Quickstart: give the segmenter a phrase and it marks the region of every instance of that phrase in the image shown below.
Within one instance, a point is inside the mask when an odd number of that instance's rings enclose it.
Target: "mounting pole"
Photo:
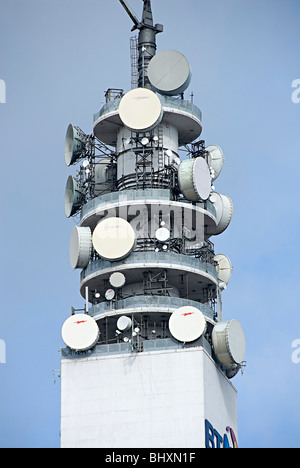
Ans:
[[[156,53],[156,34],[163,32],[163,25],[158,24],[153,25],[153,18],[151,4],[151,0],[143,0],[144,4],[143,8],[142,21],[139,21],[125,0],[119,0],[133,22],[134,24],[132,30],[139,29],[138,48],[139,55],[138,62],[138,69],[139,77],[138,86],[152,89],[147,73],[149,62]]]

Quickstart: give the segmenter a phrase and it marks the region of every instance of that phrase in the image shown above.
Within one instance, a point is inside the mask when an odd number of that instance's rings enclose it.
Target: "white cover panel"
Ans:
[[[61,419],[61,448],[174,448],[205,448],[204,422],[207,418],[221,436],[226,433],[226,427],[232,427],[237,437],[237,401],[235,388],[223,375],[212,360],[202,348],[188,348],[182,349],[115,355],[97,356],[72,360],[63,359],[61,363],[61,388],[62,396]]]

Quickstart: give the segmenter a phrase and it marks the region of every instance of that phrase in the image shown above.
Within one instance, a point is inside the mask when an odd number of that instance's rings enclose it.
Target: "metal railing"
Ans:
[[[90,307],[89,312],[90,316],[98,316],[103,314],[104,316],[111,311],[116,310],[122,310],[122,314],[129,314],[132,309],[152,308],[161,308],[173,310],[177,309],[181,307],[190,306],[195,307],[201,310],[203,314],[213,320],[215,312],[208,304],[182,298],[163,296],[154,296],[148,295],[146,296],[136,296],[111,302],[103,302]]]
[[[202,121],[202,113],[200,109],[189,101],[178,98],[171,97],[160,95],[158,95],[159,98],[163,107],[167,109],[174,109],[191,114],[197,118],[198,120]],[[112,100],[105,103],[98,113],[94,113],[94,123],[101,117],[107,114],[113,113],[118,110],[121,98],[116,98]]]
[[[216,269],[212,264],[204,262],[196,258],[186,255],[169,252],[133,252],[130,256],[125,259],[115,262],[110,262],[104,259],[100,259],[90,262],[88,266],[81,271],[81,281],[82,281],[93,273],[106,269],[110,269],[118,266],[126,264],[126,265],[142,263],[143,264],[161,264],[166,263],[174,265],[178,268],[183,267],[187,267],[207,273],[214,278],[217,283],[217,273]]]

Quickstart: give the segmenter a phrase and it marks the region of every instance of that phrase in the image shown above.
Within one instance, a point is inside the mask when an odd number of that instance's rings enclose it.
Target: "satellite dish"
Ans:
[[[75,178],[69,175],[67,182],[65,190],[65,214],[68,218],[72,216],[78,212],[82,205],[85,199],[85,194],[83,189]]]
[[[123,331],[128,331],[132,326],[132,322],[131,318],[130,318],[126,316],[122,316],[118,319],[117,323],[117,327],[120,331],[125,332]]]
[[[109,289],[105,292],[105,296],[106,300],[110,301],[114,299],[115,295],[115,291],[113,289]]]
[[[100,332],[97,324],[95,320],[90,316],[86,314],[75,314],[68,318],[63,325],[62,330],[62,336],[63,340],[67,346],[73,350],[78,351],[85,351],[93,348],[96,344],[99,338]]]
[[[114,272],[116,273],[112,273],[109,279],[109,281],[112,287],[118,288],[122,288],[125,284],[126,283],[126,279],[123,273],[119,272]]]
[[[222,288],[225,289],[226,287],[230,280],[233,269],[232,265],[229,258],[226,255],[222,254],[218,254],[214,256],[214,261],[218,263],[216,267],[218,279],[219,283],[225,283],[225,288],[222,284]]]
[[[200,157],[193,159],[189,159],[182,161],[179,167],[178,172],[179,182],[181,190],[186,199],[190,201],[207,200],[211,192],[211,177],[209,168],[204,158]]]
[[[137,132],[146,132],[151,130],[161,123],[163,115],[163,109],[160,101],[157,95],[152,91],[146,88],[136,88],[125,94],[121,100],[119,107],[119,115],[124,125],[132,131]]]
[[[246,346],[244,333],[241,324],[237,320],[233,319],[233,320],[226,322],[220,322],[215,325],[212,334],[212,340],[214,348],[214,352],[221,363],[226,365],[237,364],[241,364],[244,359]]]
[[[225,231],[229,225],[232,219],[233,213],[233,205],[232,200],[228,196],[220,194],[216,192],[213,192],[210,197],[210,201],[212,202],[214,206],[216,211],[216,215],[217,225],[214,235],[217,235]]]
[[[161,242],[165,242],[165,241],[169,240],[170,236],[170,232],[167,228],[163,227],[160,228],[155,231],[155,236],[157,240]]]
[[[212,181],[216,180],[220,173],[225,162],[225,159],[222,151],[220,147],[216,145],[211,145],[205,148],[205,149],[208,153],[208,164],[211,169],[213,174],[212,177]]]
[[[90,258],[92,250],[92,238],[91,231],[89,227],[80,227],[74,226],[71,234],[70,247],[70,264],[73,269],[80,268],[84,268],[88,265]]]
[[[174,50],[166,50],[155,55],[150,61],[148,67],[148,77],[155,91],[160,93],[160,94],[172,96],[183,93],[189,86],[191,79],[191,70],[188,61],[184,55]]]
[[[78,159],[82,157],[85,148],[86,140],[86,135],[76,127],[75,128],[71,123],[68,127],[65,139],[65,162],[67,166],[73,165]]]
[[[92,239],[93,245],[98,254],[103,258],[110,261],[117,261],[128,256],[134,247],[136,238],[134,230],[130,224],[125,220],[121,218],[111,217],[112,218],[107,218],[99,222],[93,233]]]
[[[172,335],[175,339],[181,342],[191,342],[196,340],[204,334],[206,330],[206,321],[204,316],[202,312],[198,309],[194,307],[186,306],[178,309],[173,312],[170,318],[169,323],[169,328]]]

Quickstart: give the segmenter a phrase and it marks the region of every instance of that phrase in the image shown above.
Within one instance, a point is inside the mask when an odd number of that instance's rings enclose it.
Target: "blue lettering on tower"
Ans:
[[[223,436],[214,428],[210,422],[206,418],[205,423],[205,448],[238,448],[237,440],[234,431],[231,427],[227,426],[226,428],[226,432]],[[231,440],[231,445],[229,440],[229,436]]]

